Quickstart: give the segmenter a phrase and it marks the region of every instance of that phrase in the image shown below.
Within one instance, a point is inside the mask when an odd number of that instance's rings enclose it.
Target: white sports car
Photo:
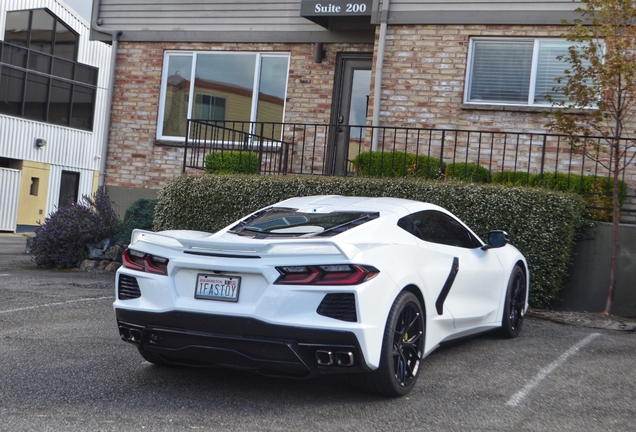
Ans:
[[[256,212],[214,234],[195,231],[134,232],[117,275],[115,313],[122,339],[135,345],[146,360],[159,365],[219,366],[241,368],[264,374],[298,377],[327,373],[347,373],[355,386],[362,390],[390,396],[404,396],[415,386],[422,359],[443,342],[497,328],[504,337],[518,336],[528,304],[529,271],[524,256],[509,243],[505,231],[491,231],[487,244],[447,210],[435,205],[402,199],[331,196],[313,196],[289,199]]]

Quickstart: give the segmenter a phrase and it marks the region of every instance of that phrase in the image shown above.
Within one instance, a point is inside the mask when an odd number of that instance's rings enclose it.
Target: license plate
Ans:
[[[236,276],[227,276],[211,274],[198,274],[195,292],[195,298],[201,299],[236,302],[238,301],[238,297],[240,285],[240,277]]]

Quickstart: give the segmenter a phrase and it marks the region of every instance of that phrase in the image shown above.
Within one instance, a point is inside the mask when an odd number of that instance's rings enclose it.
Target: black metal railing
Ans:
[[[568,189],[590,194],[611,195],[610,171],[607,167],[612,155],[600,153],[600,160],[592,160],[580,152],[573,151],[566,136],[542,133],[481,131],[316,124],[282,123],[218,122],[202,120],[189,120],[183,169],[206,169],[205,159],[219,161],[230,152],[235,159],[248,154],[258,167],[249,166],[251,171],[266,174],[342,175],[444,178],[454,178],[477,181],[483,180],[480,173],[487,172],[488,181],[512,183],[518,185],[532,185],[560,174],[559,181],[568,183]],[[633,163],[636,150],[628,145],[624,158],[624,166],[628,166],[621,174],[621,180],[629,186],[624,196],[635,202],[636,170]],[[583,180],[589,175],[604,180],[593,190],[584,190]],[[213,172],[225,165],[208,165],[207,170]],[[623,211],[632,212],[636,210],[624,206]]]
[[[206,120],[188,120],[188,124],[183,165],[183,173],[189,168],[203,170],[210,172],[221,172],[230,171],[265,174],[286,173],[292,143],[281,141],[282,124],[277,124],[234,122],[222,122]]]

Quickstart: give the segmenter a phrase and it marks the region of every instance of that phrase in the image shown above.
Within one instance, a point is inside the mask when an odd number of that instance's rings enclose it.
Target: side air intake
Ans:
[[[341,294],[328,294],[326,295],[317,309],[317,314],[339,320],[351,322],[357,322],[357,318],[355,298],[354,293],[345,293]]]
[[[118,296],[119,300],[126,300],[135,299],[141,297],[141,292],[136,278],[127,275],[121,274],[119,277],[118,292]]]

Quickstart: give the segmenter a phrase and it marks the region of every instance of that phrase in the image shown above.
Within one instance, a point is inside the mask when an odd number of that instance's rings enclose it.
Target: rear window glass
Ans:
[[[303,213],[291,208],[269,208],[255,214],[232,227],[229,231],[236,234],[263,238],[273,236],[301,237],[318,236],[332,236],[362,224],[379,216],[378,212],[342,212],[320,213]]]

